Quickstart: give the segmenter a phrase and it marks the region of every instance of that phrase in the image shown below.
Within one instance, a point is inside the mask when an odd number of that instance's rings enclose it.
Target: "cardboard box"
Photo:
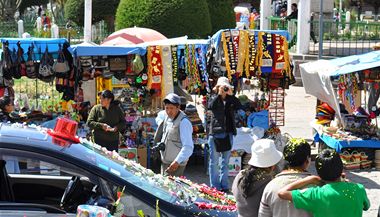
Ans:
[[[228,175],[231,176],[235,176],[240,172],[241,168],[241,159],[242,161],[241,157],[230,157],[228,167],[229,170]]]
[[[141,148],[137,148],[137,151],[138,161],[143,167],[147,168],[147,148],[145,147]]]

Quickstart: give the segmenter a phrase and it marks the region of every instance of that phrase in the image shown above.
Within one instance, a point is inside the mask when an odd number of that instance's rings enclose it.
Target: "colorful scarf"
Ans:
[[[272,34],[263,32],[259,32],[258,35],[258,52],[257,65],[259,70],[259,74],[267,74],[272,72],[273,64],[273,49],[272,38]]]
[[[286,64],[285,53],[284,44],[285,38],[280,36],[281,35],[273,34],[272,37],[273,42],[274,46],[274,51],[273,68],[272,73],[283,74],[283,70],[286,69]]]
[[[150,46],[148,49],[148,76],[149,78],[147,87],[150,89],[153,89],[157,91],[158,95],[160,95],[162,79],[163,71],[162,59],[161,54],[161,47],[159,46]]]
[[[174,86],[178,86],[178,76],[177,78],[178,70],[178,62],[177,49],[178,49],[176,45],[172,45],[171,48],[172,64],[173,80],[173,82]]]
[[[234,71],[232,71],[233,65],[236,65],[236,62],[234,61],[233,52],[233,44],[231,41],[231,35],[230,31],[226,31],[222,32],[222,41],[224,54],[226,67],[227,72],[227,76],[231,81],[232,76],[230,76],[236,72]]]
[[[245,57],[249,56],[249,36],[248,31],[244,30],[242,30],[240,31],[239,40],[238,61],[237,68],[237,74],[239,77],[242,76],[244,70],[244,66],[247,60],[247,58]],[[245,75],[247,75],[247,78],[249,78],[249,72]]]
[[[161,90],[162,90],[161,95],[162,98],[164,98],[167,94],[175,92],[174,91],[173,80],[172,61],[172,57],[171,46],[162,46],[162,55],[163,71],[162,82],[163,84]]]
[[[249,47],[248,45],[249,52],[247,56],[246,54],[246,63],[245,61],[246,73],[248,79],[251,76],[255,76],[256,78],[256,59],[257,51],[255,43],[255,34],[253,33],[249,33]]]

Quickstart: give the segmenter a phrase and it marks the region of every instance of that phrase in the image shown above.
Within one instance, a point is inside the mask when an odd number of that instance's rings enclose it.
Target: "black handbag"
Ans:
[[[229,151],[233,148],[232,147],[229,136],[228,134],[225,138],[215,138],[214,136],[214,140],[216,151],[218,152],[222,152]]]

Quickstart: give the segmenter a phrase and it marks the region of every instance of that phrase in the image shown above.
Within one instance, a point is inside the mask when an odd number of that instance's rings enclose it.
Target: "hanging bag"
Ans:
[[[110,57],[109,60],[110,71],[125,71],[127,68],[127,58],[125,57]]]
[[[61,48],[61,45],[59,45],[58,56],[57,61],[54,62],[53,66],[53,70],[56,74],[57,77],[63,77],[61,78],[67,77],[68,73],[70,70],[70,68],[68,62],[65,58],[64,54]]]
[[[214,140],[216,152],[222,152],[229,151],[233,148],[232,147],[229,135],[227,135],[223,138],[218,138],[214,137]]]
[[[49,83],[53,82],[55,78],[55,74],[53,70],[54,59],[48,51],[48,48],[46,47],[45,51],[41,60],[39,68],[39,76],[38,76],[41,81],[45,81],[43,82]]]
[[[26,62],[24,58],[24,50],[21,46],[20,43],[21,42],[17,43],[18,48],[17,53],[17,60],[19,64],[19,65],[18,69],[20,73],[19,72],[19,76],[18,78],[21,78],[21,76],[26,76]],[[16,78],[18,77],[14,76]]]
[[[11,53],[12,65],[12,70],[11,68],[12,73],[12,77],[16,79],[22,78],[21,77],[20,64],[18,54],[15,48],[14,47]]]
[[[2,76],[3,78],[8,80],[12,79],[12,60],[10,51],[8,47],[8,42],[4,42],[6,43],[3,43],[3,49],[1,66],[2,70]]]
[[[33,59],[33,51],[34,47],[32,46],[28,48],[28,57],[26,63],[25,62],[26,68],[26,76],[31,79],[33,79],[37,78],[37,70],[35,70],[39,68],[40,67],[36,67],[36,64]]]

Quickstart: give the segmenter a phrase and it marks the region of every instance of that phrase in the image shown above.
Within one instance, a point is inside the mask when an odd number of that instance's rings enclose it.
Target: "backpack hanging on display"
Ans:
[[[20,42],[17,43],[18,48],[17,53],[17,60],[19,64],[19,65],[20,79],[21,77],[22,76],[26,76],[26,63],[24,57],[24,50],[21,46]],[[14,76],[15,78],[17,77],[15,76]]]
[[[54,62],[53,66],[53,70],[56,74],[57,77],[61,77],[64,78],[68,76],[68,72],[70,71],[70,67],[67,60],[66,60],[63,52],[61,48],[61,45],[59,45],[58,56],[57,60]]]
[[[53,81],[55,77],[55,75],[53,69],[54,59],[48,51],[48,48],[46,47],[45,51],[41,59],[38,74],[38,78],[43,81],[48,83]]]
[[[11,53],[12,65],[12,77],[16,79],[20,79],[21,77],[20,64],[18,54],[15,48],[14,47]]]
[[[39,68],[38,66],[33,59],[33,51],[34,47],[32,46],[31,45],[28,49],[28,57],[26,63],[25,62],[26,68],[26,76],[31,79],[36,79],[37,77],[37,69]]]
[[[3,51],[1,60],[2,76],[3,78],[8,80],[12,79],[13,72],[11,71],[13,70],[12,63],[11,53],[8,47],[8,42],[4,42],[6,43],[3,43]]]

